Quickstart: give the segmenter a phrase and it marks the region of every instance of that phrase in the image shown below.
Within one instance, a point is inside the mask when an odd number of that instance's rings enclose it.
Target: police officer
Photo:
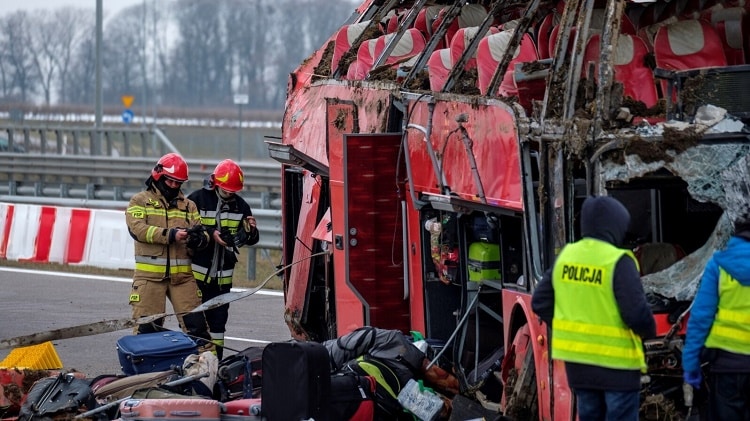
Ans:
[[[259,240],[259,233],[250,207],[244,199],[236,194],[244,188],[244,174],[239,165],[230,158],[220,162],[205,183],[204,188],[192,192],[188,198],[196,203],[200,214],[201,222],[209,234],[210,240],[208,247],[194,255],[192,262],[192,269],[201,291],[204,302],[231,291],[234,269],[237,262],[236,252],[239,247],[256,244]],[[223,355],[224,338],[228,316],[229,303],[205,311],[211,338],[217,348],[217,356],[221,359]]]
[[[640,371],[646,368],[641,339],[655,336],[655,322],[641,285],[637,261],[631,251],[617,247],[624,239],[631,218],[627,210],[619,201],[609,197],[589,197],[584,201],[581,211],[581,240],[564,246],[552,268],[547,271],[532,296],[532,307],[539,317],[551,327],[551,357],[564,362],[569,385],[576,397],[579,420],[638,420],[640,381]]]
[[[702,383],[701,356],[708,364],[709,407],[713,420],[750,420],[750,213],[745,213],[734,222],[734,234],[723,251],[717,251],[707,263],[690,313],[683,352],[684,381],[695,388],[700,388]]]
[[[202,229],[197,208],[193,202],[185,198],[181,190],[181,184],[188,180],[188,167],[183,158],[173,152],[160,157],[146,182],[147,189],[132,196],[126,211],[126,221],[129,233],[135,241],[135,271],[129,299],[133,319],[166,312],[166,299],[170,300],[181,327],[186,333],[196,339],[202,351],[213,348],[208,333],[204,313],[188,313],[201,303],[200,293],[190,266],[190,253],[205,247],[208,243],[208,234]],[[163,318],[153,323],[138,325],[135,333],[149,333],[161,330],[164,322]]]

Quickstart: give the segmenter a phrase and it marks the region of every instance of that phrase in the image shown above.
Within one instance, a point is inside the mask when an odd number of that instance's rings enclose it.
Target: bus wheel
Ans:
[[[504,412],[507,417],[517,420],[533,420],[538,419],[538,409],[535,365],[528,325],[523,325],[518,331],[513,341],[509,354],[505,358],[513,366],[505,367],[503,371],[507,371],[504,393],[507,398]]]

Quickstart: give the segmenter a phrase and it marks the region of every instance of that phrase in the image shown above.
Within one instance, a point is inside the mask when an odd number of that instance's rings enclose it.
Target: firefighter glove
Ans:
[[[188,234],[187,247],[192,250],[201,250],[207,247],[209,240],[209,236],[204,226],[200,225],[196,225],[196,226],[188,230]]]
[[[245,245],[252,245],[258,242],[259,236],[257,228],[251,226],[248,220],[244,219],[240,227],[237,232],[234,236],[233,242],[236,248],[241,247]]]
[[[702,381],[702,375],[700,370],[695,371],[688,371],[684,372],[684,381],[695,389],[700,389]]]

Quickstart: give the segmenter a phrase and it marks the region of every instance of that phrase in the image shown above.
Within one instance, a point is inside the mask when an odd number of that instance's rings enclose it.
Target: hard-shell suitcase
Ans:
[[[330,420],[367,421],[374,421],[375,406],[374,399],[376,384],[375,379],[370,376],[362,376],[352,373],[338,373],[331,376],[331,393],[330,416]]]
[[[127,399],[120,403],[120,414],[123,421],[180,420],[203,421],[216,421],[220,420],[221,412],[220,404],[218,401],[209,399]]]
[[[289,341],[271,343],[266,346],[262,355],[263,380],[261,396],[263,400],[262,415],[273,421],[295,421],[313,418],[317,421],[329,421],[328,407],[330,400],[331,373],[328,351],[322,343]]]
[[[261,399],[254,398],[250,399],[237,399],[223,403],[224,407],[221,416],[221,421],[264,421],[267,419],[261,415]]]
[[[198,353],[197,346],[193,340],[182,332],[173,331],[151,333],[123,336],[117,342],[117,348],[120,365],[123,372],[128,375],[170,370],[174,366],[182,367],[184,361],[187,356]]]

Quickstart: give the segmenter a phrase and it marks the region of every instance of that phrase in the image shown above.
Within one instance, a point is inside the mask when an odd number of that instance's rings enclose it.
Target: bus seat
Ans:
[[[492,77],[507,48],[510,41],[513,35],[513,31],[503,31],[484,38],[480,41],[477,54],[478,87],[482,95],[487,94]],[[533,40],[529,34],[524,34],[520,44],[515,53],[508,67],[498,90],[499,95],[508,97],[518,95],[518,90],[513,78],[513,74],[516,63],[536,61],[538,56],[536,50]]]
[[[708,22],[701,20],[686,20],[672,23],[659,28],[654,39],[654,52],[657,68],[671,70],[680,70],[726,66],[727,62],[720,37],[714,29]]]
[[[747,17],[747,13],[745,9],[741,7],[731,7],[733,8],[720,9],[711,11],[709,19],[719,35],[722,42],[724,52],[726,56],[728,65],[739,65],[747,63],[746,53],[745,49],[750,45],[746,45],[745,37],[750,30],[750,21]]]
[[[638,37],[628,34],[619,34],[617,48],[613,51],[613,63],[616,80],[623,84],[623,90],[625,95],[642,102],[648,107],[652,107],[658,103],[658,96],[654,76],[651,68],[646,65],[645,61],[649,52],[645,42]],[[600,54],[600,34],[594,34],[589,38],[584,55],[584,75],[590,62],[598,63]]]
[[[427,66],[428,68],[430,88],[433,91],[441,91],[444,86],[452,68],[451,51],[448,47],[442,49],[438,49],[433,52],[428,60]]]
[[[364,31],[371,21],[365,21],[356,24],[346,25],[339,29],[334,39],[334,51],[331,64],[331,72],[335,72],[337,69],[342,56],[350,49],[356,40]]]
[[[466,28],[460,28],[456,33],[451,41],[449,48],[451,52],[451,63],[457,63],[460,59],[467,46],[472,42],[480,27],[468,27]],[[467,69],[476,68],[477,65],[476,60],[476,50],[474,54],[466,63],[465,68]],[[485,38],[493,34],[496,34],[500,31],[495,27],[490,27],[484,37]]]

